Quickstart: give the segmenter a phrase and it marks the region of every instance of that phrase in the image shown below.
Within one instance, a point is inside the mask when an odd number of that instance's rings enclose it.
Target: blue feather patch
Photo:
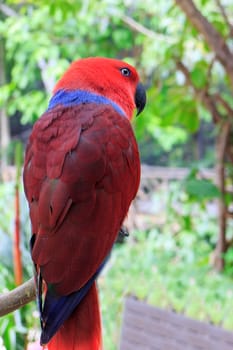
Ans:
[[[91,287],[97,277],[103,268],[109,257],[107,257],[96,272],[81,289],[76,292],[70,294],[66,296],[57,296],[52,292],[48,289],[45,299],[41,316],[42,330],[40,341],[41,345],[47,344],[54,335],[65,321],[79,304],[85,296]]]
[[[124,112],[116,103],[109,99],[103,96],[96,94],[83,90],[58,90],[55,95],[51,98],[50,103],[49,101],[48,111],[60,104],[61,104],[67,107],[82,104],[92,103],[99,104],[103,104],[112,106],[117,112],[123,116],[126,116]]]

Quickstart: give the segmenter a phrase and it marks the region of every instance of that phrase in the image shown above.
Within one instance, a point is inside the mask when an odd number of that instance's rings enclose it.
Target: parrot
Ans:
[[[23,176],[24,189],[29,208],[32,235],[30,241],[31,254],[34,267],[38,306],[40,315],[41,330],[40,345],[51,350],[101,350],[103,345],[101,326],[101,319],[96,279],[105,265],[132,201],[136,195],[140,180],[140,159],[138,147],[131,123],[134,112],[141,113],[146,103],[145,87],[140,81],[139,75],[134,67],[119,59],[100,57],[86,57],[73,61],[55,86],[47,109],[35,123],[28,141],[25,153]]]

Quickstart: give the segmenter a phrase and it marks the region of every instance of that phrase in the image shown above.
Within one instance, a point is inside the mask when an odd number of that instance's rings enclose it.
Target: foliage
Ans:
[[[185,193],[188,195],[188,201],[190,202],[192,201],[198,203],[200,206],[203,201],[219,198],[218,197],[220,196],[220,192],[217,186],[210,180],[203,178],[198,178],[198,171],[199,171],[198,167],[193,167],[189,172],[189,173],[186,177],[182,183],[183,188]]]
[[[11,314],[1,319],[0,324],[0,333],[3,337],[3,344],[7,349],[11,349],[24,350],[25,348],[25,339],[27,335],[27,329],[25,326],[24,318],[25,314],[25,310],[21,309],[23,310],[18,310]],[[1,264],[0,266],[1,286],[1,292],[7,290],[12,290],[15,286],[13,277],[13,273],[12,269],[10,274],[9,271],[5,266]]]
[[[233,248],[229,248],[231,249],[228,249],[226,253],[224,254],[224,258],[226,263],[225,270],[226,274],[230,276],[233,276]]]
[[[232,306],[232,265],[227,263],[225,270],[227,274],[221,275],[213,271],[211,264],[213,247],[216,241],[216,216],[212,208],[212,203],[207,200],[209,194],[198,203],[194,203],[189,198],[187,193],[183,191],[181,185],[172,183],[166,197],[164,192],[155,194],[160,204],[162,199],[166,198],[166,214],[163,225],[157,224],[151,231],[131,233],[129,241],[125,244],[116,246],[113,251],[110,262],[99,281],[104,328],[105,349],[113,350],[117,349],[120,333],[124,295],[134,295],[140,299],[146,300],[149,304],[183,313],[192,318],[215,324],[233,331],[233,317],[229,311]],[[205,212],[203,206],[209,206]],[[232,256],[228,255],[231,263]],[[212,196],[212,187],[210,192]]]
[[[5,184],[0,184],[0,192],[1,196],[0,205],[0,238],[1,242],[0,257],[0,293],[15,289],[12,251],[13,247],[14,201],[14,183],[7,183]],[[32,303],[0,319],[0,345],[1,343],[1,339],[6,350],[11,349],[20,350],[24,350],[29,328],[34,327],[37,321],[32,315],[32,311],[36,309],[36,303]],[[21,248],[23,257],[24,273],[24,280],[27,280],[32,274],[32,266],[30,257],[28,244],[29,240],[29,227],[27,210],[25,204],[25,200],[21,198],[22,209],[21,218],[22,235]]]
[[[138,298],[147,300],[150,304],[184,313],[193,318],[203,320],[217,324],[229,329],[233,329],[233,317],[229,311],[232,307],[232,255],[228,252],[225,274],[221,275],[213,272],[211,265],[212,250],[216,242],[216,216],[212,208],[213,193],[210,185],[210,192],[196,203],[191,194],[186,192],[185,181],[196,180],[196,172],[192,171],[182,183],[171,183],[168,191],[157,192],[154,196],[159,203],[165,202],[166,211],[163,226],[160,222],[149,231],[132,233],[126,243],[115,246],[111,258],[99,280],[105,349],[115,350],[119,341],[122,313],[123,299],[126,294],[135,294]],[[31,303],[23,309],[1,319],[0,324],[0,334],[4,334],[4,344],[7,349],[21,350],[25,341],[25,336],[36,336],[39,328],[39,321],[35,303]],[[32,275],[32,266],[28,252],[29,230],[26,205],[22,197],[22,206],[21,220],[25,239],[23,243],[24,279]],[[0,279],[1,291],[14,288],[12,263],[9,259],[7,267],[1,252]],[[1,192],[9,204],[13,202],[13,185],[0,185]],[[6,233],[1,225],[1,243],[4,236],[9,237],[10,233]],[[9,217],[9,224],[13,221],[13,217]],[[13,246],[8,241],[7,246]],[[33,332],[27,331],[34,328]],[[14,211],[8,210],[8,214]],[[3,201],[0,202],[3,208]],[[1,220],[2,224],[6,220]]]
[[[194,148],[195,136],[212,139],[206,164],[214,165],[213,144],[216,131],[201,132],[201,126],[211,124],[211,116],[199,97],[198,92],[204,91],[213,95],[218,94],[233,109],[229,79],[222,65],[217,61],[214,53],[197,30],[192,26],[173,0],[140,0],[68,1],[30,1],[6,0],[0,7],[0,33],[5,48],[6,84],[0,87],[0,108],[6,108],[9,116],[21,112],[23,123],[33,123],[46,109],[53,85],[73,59],[93,55],[124,58],[137,66],[148,89],[148,106],[143,118],[138,118],[135,123],[136,133],[146,157],[150,154],[152,161],[163,157],[176,164],[178,158],[184,158],[188,148]],[[224,256],[226,262],[225,275],[218,275],[212,271],[209,260],[216,242],[216,213],[211,211],[213,201],[218,198],[219,192],[214,184],[198,177],[194,170],[179,186],[171,191],[167,199],[167,220],[163,227],[158,226],[149,232],[138,232],[128,244],[116,247],[113,252],[111,262],[100,282],[103,313],[105,346],[108,350],[115,349],[119,336],[122,295],[132,293],[152,304],[175,309],[196,318],[208,320],[232,329],[233,323],[230,311],[232,307],[232,248]],[[0,267],[1,287],[8,289],[13,289],[11,253],[13,225],[12,212],[13,184],[0,185],[0,213],[1,262]],[[10,349],[20,348],[24,341],[26,327],[33,326],[35,320],[31,317],[33,306],[6,317],[0,321],[0,334],[4,334],[5,346]],[[196,0],[195,4],[223,37],[228,45],[232,47],[232,39],[229,34],[229,26],[218,3],[224,4],[229,21],[232,22],[233,5],[231,1],[216,1]],[[28,223],[26,207],[23,203],[21,217],[25,240],[24,244],[24,277],[31,275],[28,253]],[[191,82],[188,87],[179,65],[181,61],[187,67]],[[217,106],[222,115],[227,117],[226,107],[220,101]],[[226,196],[229,205],[232,199]],[[233,227],[229,225],[228,234]]]
[[[190,317],[223,326],[233,330],[233,318],[229,311],[232,306],[232,279],[214,273],[209,265],[207,252],[210,253],[210,247],[206,241],[193,242],[195,233],[191,235],[183,232],[178,239],[165,232],[154,230],[147,234],[139,231],[136,236],[137,240],[122,246],[117,247],[112,254],[112,265],[103,277],[99,280],[104,327],[105,348],[111,350],[116,349],[119,338],[122,313],[123,299],[125,295],[132,294],[143,300],[147,300],[149,304],[183,313]],[[184,255],[184,244],[186,244],[186,251]],[[181,243],[183,247],[180,252]]]
[[[153,137],[167,151],[171,151],[175,143],[184,144],[187,140],[188,132],[197,132],[201,118],[209,118],[208,113],[203,111],[192,90],[186,87],[184,77],[177,66],[178,60],[182,60],[189,66],[193,83],[198,88],[204,87],[208,83],[213,91],[222,91],[225,99],[231,103],[231,97],[228,87],[228,80],[221,66],[215,61],[210,75],[209,65],[213,57],[211,51],[204,41],[200,40],[200,35],[189,23],[172,0],[164,1],[160,0],[155,3],[150,0],[143,1],[143,5],[138,1],[126,1],[119,0],[112,2],[111,0],[84,2],[71,0],[65,4],[60,1],[52,2],[40,1],[20,3],[14,0],[8,0],[4,3],[10,8],[10,15],[2,10],[2,21],[0,25],[0,34],[5,40],[7,75],[7,83],[0,88],[0,105],[6,105],[9,115],[21,110],[23,123],[35,121],[46,108],[48,98],[54,83],[65,69],[70,61],[78,58],[93,55],[102,55],[127,59],[132,63],[137,65],[145,83],[149,87],[148,94],[149,106],[145,114],[136,125],[138,137],[142,137],[147,133]],[[227,29],[227,24],[215,2],[208,2],[197,0],[197,4],[213,25],[218,29],[221,34],[226,35]],[[226,5],[230,12],[232,6],[229,1]],[[139,22],[142,28],[137,25]]]
[[[2,343],[6,350],[10,349],[21,350],[25,350],[25,345],[28,340],[28,331],[29,329],[38,325],[38,318],[33,317],[33,312],[36,308],[36,303],[31,303],[16,311],[8,315],[1,318],[0,323],[0,345]],[[0,264],[1,288],[0,293],[6,292],[8,290],[13,290],[15,287],[12,266],[10,270],[4,264]],[[23,277],[27,278],[29,277],[27,274]]]

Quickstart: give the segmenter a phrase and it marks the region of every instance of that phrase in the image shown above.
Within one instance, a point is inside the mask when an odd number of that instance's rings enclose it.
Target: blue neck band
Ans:
[[[61,104],[67,107],[69,106],[73,106],[81,104],[93,103],[98,104],[103,104],[112,106],[118,113],[125,117],[126,117],[125,113],[116,103],[109,99],[103,96],[86,91],[82,90],[58,90],[55,94],[51,99],[47,110],[49,111],[58,105]]]

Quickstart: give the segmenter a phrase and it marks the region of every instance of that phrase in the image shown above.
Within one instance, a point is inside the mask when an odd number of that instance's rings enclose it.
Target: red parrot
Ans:
[[[97,57],[91,57],[74,61],[56,85],[47,110],[34,125],[26,151],[23,177],[25,192],[29,207],[32,232],[31,243],[31,253],[35,268],[35,277],[41,322],[41,345],[47,345],[49,350],[102,350],[100,313],[96,285],[96,279],[105,263],[133,199],[138,189],[140,177],[140,164],[138,148],[130,122],[135,107],[140,114],[146,103],[145,90],[134,67],[120,60]]]

